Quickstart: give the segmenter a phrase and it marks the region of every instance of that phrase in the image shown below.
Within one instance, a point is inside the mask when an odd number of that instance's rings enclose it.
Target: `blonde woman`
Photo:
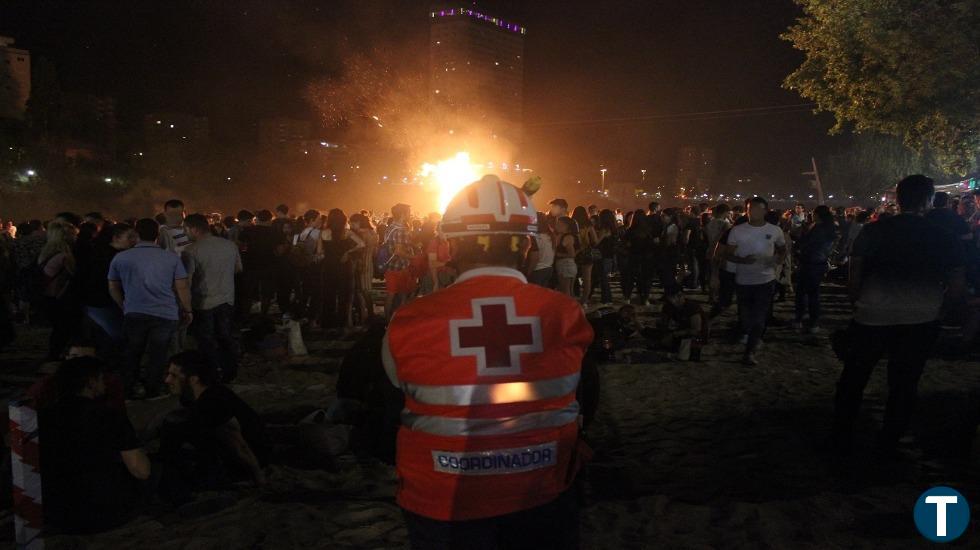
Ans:
[[[77,300],[68,292],[71,281],[76,272],[76,263],[72,248],[78,233],[77,227],[63,221],[55,220],[47,225],[46,242],[39,255],[37,262],[42,277],[41,294],[42,304],[52,328],[49,339],[48,360],[60,360],[73,330],[77,327],[81,310]]]

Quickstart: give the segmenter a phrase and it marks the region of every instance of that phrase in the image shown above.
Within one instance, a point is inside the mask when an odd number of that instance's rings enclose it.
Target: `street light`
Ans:
[[[645,177],[647,170],[645,169],[641,169],[641,184],[645,184]]]
[[[605,192],[605,175],[607,171],[607,169],[606,168],[602,168],[600,169],[601,175],[601,182],[602,191]]]

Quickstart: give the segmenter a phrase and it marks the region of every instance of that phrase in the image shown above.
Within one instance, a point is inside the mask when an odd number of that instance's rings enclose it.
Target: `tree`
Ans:
[[[940,167],[947,171],[964,174],[976,167],[980,148],[980,0],[794,0],[803,8],[804,14],[782,37],[806,54],[802,65],[785,79],[784,86],[815,102],[818,110],[832,112],[837,120],[830,133],[839,133],[850,124],[858,132],[870,131],[900,137],[907,146],[918,152],[932,150]]]
[[[911,151],[896,137],[870,133],[855,135],[837,154],[829,155],[821,174],[822,178],[831,189],[839,189],[861,201],[867,201],[870,196],[877,197],[882,191],[895,185],[899,180],[907,175],[921,173],[936,176],[938,181],[945,179],[928,150],[921,154]]]

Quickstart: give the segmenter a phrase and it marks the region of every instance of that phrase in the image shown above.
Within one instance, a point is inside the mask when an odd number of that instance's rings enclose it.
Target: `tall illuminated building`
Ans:
[[[476,121],[491,134],[518,144],[522,139],[524,60],[524,40],[527,30],[513,21],[508,21],[463,5],[447,5],[430,9],[430,98],[435,105],[449,107],[450,113]]]
[[[13,47],[14,39],[0,35],[0,118],[23,119],[26,112],[26,107],[31,91],[31,78],[30,55],[29,51]]]

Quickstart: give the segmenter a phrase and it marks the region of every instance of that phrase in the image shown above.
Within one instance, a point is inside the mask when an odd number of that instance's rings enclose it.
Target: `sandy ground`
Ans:
[[[980,362],[977,357],[931,360],[921,381],[919,409],[900,461],[890,465],[875,463],[869,450],[883,414],[887,386],[884,365],[880,365],[867,389],[855,457],[842,461],[820,451],[829,425],[834,386],[841,368],[830,349],[827,334],[805,337],[787,328],[771,328],[757,368],[740,366],[739,346],[720,342],[707,347],[701,363],[608,364],[601,366],[602,398],[599,414],[588,435],[597,455],[582,477],[582,535],[584,548],[926,548],[912,521],[912,507],[920,492],[933,485],[951,485],[972,500],[974,523],[954,547],[979,547],[980,452],[977,424],[980,413]],[[393,498],[395,481],[392,468],[375,460],[346,454],[331,458],[325,450],[313,448],[303,460],[270,466],[268,486],[261,489],[242,487],[200,496],[213,511],[188,520],[175,511],[158,510],[114,531],[91,537],[49,537],[47,548],[138,549],[337,548],[405,548],[407,534]],[[297,431],[288,425],[328,403],[334,393],[340,357],[353,340],[309,338],[310,357],[273,362],[250,357],[235,388],[272,426],[271,431]],[[9,398],[36,376],[36,360],[43,352],[43,331],[26,331],[16,348],[0,356],[2,393]],[[830,287],[825,298],[828,329],[845,324],[849,310],[839,288]],[[175,403],[171,400],[132,404],[129,411],[139,430]],[[11,542],[13,525],[6,505],[0,513],[0,546]],[[777,316],[787,320],[791,315],[789,302],[777,305]],[[658,306],[645,306],[641,316],[651,322]],[[734,322],[731,312],[719,324]]]

